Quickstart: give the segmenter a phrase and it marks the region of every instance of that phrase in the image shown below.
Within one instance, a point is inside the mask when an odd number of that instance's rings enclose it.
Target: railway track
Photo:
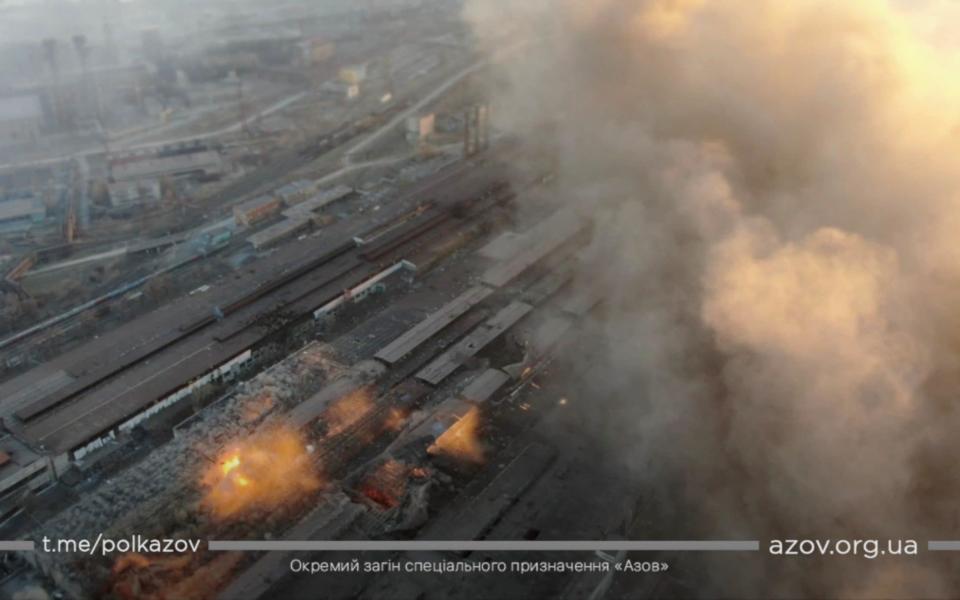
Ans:
[[[368,476],[385,464],[402,463],[403,468],[417,469],[422,483],[432,469],[423,431],[439,436],[437,427],[456,409],[485,404],[487,410],[497,404],[492,394],[508,391],[505,361],[513,362],[512,353],[501,354],[484,374],[497,385],[460,386],[477,380],[474,366],[466,366],[467,356],[450,356],[449,352],[494,323],[499,307],[508,306],[520,293],[531,303],[573,323],[562,314],[567,305],[589,309],[592,301],[578,301],[576,296],[557,302],[554,296],[571,277],[568,267],[576,249],[552,242],[552,227],[534,228],[512,256],[500,260],[483,274],[500,273],[499,285],[485,284],[490,291],[477,303],[467,305],[464,313],[415,345],[411,351],[391,362],[371,357],[352,364],[349,374],[342,372],[312,396],[289,405],[287,411],[273,415],[302,430],[311,444],[311,460],[320,465],[325,487],[304,495],[291,505],[270,514],[270,533],[309,531],[318,508],[330,502],[333,511],[343,508],[340,498],[357,514],[364,514],[367,521],[386,523],[390,511],[369,504]],[[469,227],[494,206],[511,200],[513,190],[488,179],[484,185],[459,198],[439,198],[426,209],[396,216],[397,226],[378,228],[379,234],[328,260],[349,260],[375,268],[392,263],[426,238],[438,232],[454,233],[456,222]],[[191,580],[213,567],[237,575],[249,564],[257,572],[263,565],[251,554],[235,563],[216,553],[202,552],[193,556],[182,581]],[[244,314],[249,302],[253,305],[311,274],[309,270],[296,269],[285,275],[280,272],[263,285],[270,289],[255,299],[257,289],[236,296],[237,307],[227,317]],[[199,529],[190,530],[190,536],[211,539],[241,539],[252,534],[247,521],[222,523],[201,519]],[[344,427],[336,426],[338,412],[328,419],[327,410],[339,400],[361,388],[370,396],[364,412]],[[457,361],[441,381],[427,383],[419,376],[425,366],[440,360],[450,363],[451,358]],[[518,322],[478,342],[478,352],[505,332],[522,324]],[[580,228],[562,233],[564,239],[580,244]],[[176,537],[181,534],[182,520],[176,519],[168,533]],[[326,256],[314,256],[303,265],[322,263]],[[293,272],[298,274],[290,283],[273,288]],[[424,318],[428,321],[445,312],[443,306]],[[219,324],[215,322],[192,330],[194,335]],[[485,388],[482,394],[467,397],[469,389]],[[222,588],[223,582],[210,581],[208,589]],[[242,574],[236,581],[242,588],[248,578]],[[165,513],[158,513],[149,519],[163,519]],[[368,376],[360,377],[359,370],[369,371]],[[516,263],[524,268],[504,268]],[[195,322],[186,319],[186,330]],[[224,591],[229,598],[234,586]],[[433,280],[446,276],[436,273]]]
[[[469,225],[489,212],[487,208],[508,201],[511,195],[493,175],[499,167],[486,167],[464,181],[442,173],[432,185],[419,186],[419,193],[430,192],[430,209],[410,218],[406,211],[384,216],[379,223],[365,223],[356,234],[344,232],[341,238],[322,243],[314,250],[306,251],[286,268],[270,269],[268,276],[248,286],[237,285],[222,296],[186,302],[184,310],[166,306],[163,320],[153,313],[119,328],[75,352],[47,369],[48,373],[65,372],[69,375],[56,388],[37,395],[27,388],[44,380],[30,377],[31,371],[0,386],[3,396],[20,398],[19,404],[2,406],[2,413],[16,417],[8,427],[28,443],[56,452],[68,451],[89,437],[107,434],[113,427],[212,369],[278,333],[260,326],[260,315],[284,310],[292,315],[283,328],[291,328],[311,317],[313,310],[404,257],[407,250],[435,231]],[[357,240],[367,231],[381,230],[392,219],[403,223],[360,246]],[[122,346],[110,345],[112,339]]]

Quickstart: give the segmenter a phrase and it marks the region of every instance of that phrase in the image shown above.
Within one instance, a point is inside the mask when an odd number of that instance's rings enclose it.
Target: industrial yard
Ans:
[[[602,289],[571,286],[585,264],[591,218],[572,211],[555,211],[541,199],[550,190],[545,164],[509,164],[523,149],[512,141],[487,142],[486,133],[463,158],[433,163],[432,173],[376,195],[343,185],[319,189],[301,180],[233,207],[237,224],[275,223],[248,236],[243,251],[250,257],[242,265],[156,307],[130,313],[130,318],[3,383],[4,453],[11,458],[3,482],[5,535],[60,538],[147,532],[179,537],[258,539],[323,531],[334,539],[410,537],[482,539],[539,480],[549,497],[577,461],[550,442],[552,427],[562,427],[568,400],[536,383],[552,369],[554,356],[602,301]],[[145,556],[86,559],[67,554],[38,556],[31,569],[37,582],[51,581],[71,597],[311,597],[283,576],[288,564],[274,556],[199,553],[170,562]],[[628,505],[612,513],[604,503],[588,507],[609,534],[628,526]],[[135,247],[138,253],[174,256],[192,241],[168,239]],[[341,580],[343,598],[355,596],[388,581]],[[508,496],[464,518],[454,516],[485,495]],[[57,322],[11,343],[20,348],[62,326]],[[215,260],[216,238],[185,260]],[[263,452],[273,453],[265,466],[244,461]],[[240,244],[229,236],[227,250]]]
[[[101,83],[83,88],[91,106],[66,104],[68,71],[55,38],[45,39],[49,75],[29,83],[16,102],[36,102],[46,119],[31,130],[31,143],[0,144],[3,222],[4,316],[0,323],[0,538],[33,540],[142,535],[181,540],[455,540],[624,537],[635,524],[635,482],[603,476],[584,459],[590,435],[576,426],[581,410],[553,372],[563,372],[568,350],[603,304],[604,292],[590,277],[594,213],[556,208],[552,158],[491,125],[490,62],[467,41],[458,3],[382,1],[318,12],[295,3],[266,26],[255,8],[221,31],[214,25],[187,40],[167,39],[162,28],[145,28],[127,68],[143,81],[140,118],[104,110],[113,99]],[[11,554],[0,579],[2,598],[316,598],[314,582],[290,575],[291,552],[218,552],[202,547],[178,555],[133,551],[94,556],[72,552]],[[463,595],[467,579],[343,575],[326,580],[324,598],[437,598]],[[513,577],[487,583],[482,597],[578,597],[610,584],[597,576]],[[110,71],[116,50],[84,38],[76,44],[84,69]],[[594,496],[556,497],[569,486],[604,487],[623,500],[611,504]],[[590,519],[572,528],[563,525],[574,514]],[[588,552],[582,557],[596,568],[606,560]],[[448,555],[472,563],[484,557]]]
[[[960,163],[958,11],[949,2],[732,0],[158,0],[0,0],[0,600],[634,600],[642,598],[956,599],[960,474],[954,467],[960,277],[956,240]]]

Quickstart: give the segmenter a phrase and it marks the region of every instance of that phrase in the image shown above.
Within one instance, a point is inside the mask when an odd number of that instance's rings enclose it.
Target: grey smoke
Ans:
[[[953,9],[938,1],[906,8],[879,0],[832,2],[812,0],[468,0],[465,14],[481,44],[494,51],[517,37],[541,37],[540,45],[496,65],[501,78],[493,108],[498,124],[557,157],[560,202],[588,208],[613,201],[613,212],[598,218],[597,267],[588,283],[609,287],[612,301],[579,377],[608,414],[627,467],[682,473],[703,536],[955,538],[959,535],[957,451],[960,308],[960,137],[956,50],[944,41],[944,24],[935,17]],[[956,591],[959,578],[938,559],[923,557],[866,565],[837,560],[771,561],[754,574],[714,573],[712,593],[763,596],[932,597]]]

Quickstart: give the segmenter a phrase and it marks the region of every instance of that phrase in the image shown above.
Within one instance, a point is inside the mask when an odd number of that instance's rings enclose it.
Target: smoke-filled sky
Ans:
[[[960,77],[960,7],[948,0],[891,3],[880,0],[468,0],[466,14],[482,44],[494,50],[511,34],[541,39],[539,46],[498,65],[502,79],[493,113],[499,124],[556,154],[562,202],[590,209],[615,201],[615,207],[598,221],[601,281],[613,291],[599,346],[581,355],[598,357],[577,373],[616,416],[618,442],[638,471],[657,464],[684,474],[704,537],[759,539],[775,537],[958,539],[960,483],[957,401],[960,382]],[[717,575],[705,595],[913,597],[956,596],[960,576],[928,554],[910,559],[891,559],[868,570],[862,562],[780,560],[760,573]]]

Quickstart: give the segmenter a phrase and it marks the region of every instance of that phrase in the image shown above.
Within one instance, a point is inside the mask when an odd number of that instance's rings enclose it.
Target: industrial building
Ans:
[[[313,181],[305,180],[298,180],[277,189],[274,193],[277,197],[284,205],[289,207],[297,204],[308,198],[316,189],[316,185]]]
[[[422,223],[436,221],[433,215],[425,213],[381,242],[375,257],[364,259],[354,253],[356,233],[341,230],[334,238],[305,242],[270,257],[249,281],[241,280],[224,289],[201,296],[187,296],[84,347],[67,354],[0,387],[7,423],[16,431],[16,435],[47,456],[49,472],[54,476],[74,460],[80,460],[159,407],[169,406],[208,383],[234,377],[236,372],[256,357],[259,342],[269,338],[269,331],[262,330],[251,318],[286,297],[286,310],[318,318],[314,311],[327,315],[345,300],[356,300],[404,264],[392,260],[385,269],[377,265],[404,243],[403,230],[420,231]],[[395,209],[408,208],[414,197]],[[389,222],[390,216],[387,212],[378,218]],[[150,340],[130,346],[130,340]],[[193,358],[184,364],[184,356]]]
[[[556,523],[584,521],[569,531],[586,540],[623,534],[624,512],[607,501],[626,487],[616,476],[611,487],[595,486],[602,454],[587,450],[565,392],[549,383],[576,353],[569,351],[604,306],[603,285],[582,286],[595,215],[557,207],[549,161],[513,140],[492,139],[476,53],[457,26],[461,7],[427,0],[381,0],[320,11],[315,5],[201,7],[193,16],[199,33],[178,35],[146,18],[131,21],[113,42],[135,46],[132,58],[105,66],[106,42],[50,42],[38,97],[58,135],[82,137],[52,192],[0,203],[0,227],[34,227],[30,236],[11,236],[13,287],[41,298],[61,273],[75,294],[0,339],[0,459],[0,540],[124,538],[135,534],[203,542],[197,550],[173,555],[134,552],[92,553],[23,552],[0,564],[0,597],[54,597],[81,600],[316,598],[318,581],[292,576],[289,561],[310,553],[221,552],[205,543],[214,540],[531,540],[564,535]],[[592,597],[565,590],[597,587],[593,579],[559,577],[526,585],[518,576],[488,582],[346,571],[323,578],[322,595],[330,600],[467,597],[462,586],[489,586],[487,597]],[[85,82],[81,111],[63,102],[81,71],[103,75],[104,90]],[[429,560],[482,562],[490,554],[437,551]],[[117,126],[98,130],[93,115],[101,108],[115,109]],[[401,550],[381,556],[399,564],[424,558]],[[36,189],[35,177],[18,173],[11,188]],[[458,122],[441,132],[436,115]],[[51,237],[35,252],[30,237]],[[571,430],[569,445],[553,433]]]
[[[571,211],[545,213],[522,229],[505,236],[490,235],[518,194],[501,180],[505,165],[458,162],[448,166],[370,214],[360,215],[321,235],[294,239],[318,211],[355,193],[347,185],[323,191],[286,209],[284,219],[245,238],[256,248],[276,248],[236,277],[208,284],[0,386],[9,462],[0,464],[0,505],[9,516],[2,528],[26,527],[31,536],[84,536],[97,529],[113,532],[149,526],[173,536],[183,535],[183,523],[164,507],[181,506],[183,512],[204,511],[203,490],[181,474],[202,471],[234,441],[291,427],[310,442],[312,461],[322,462],[333,487],[304,490],[302,498],[273,509],[269,520],[251,519],[238,524],[198,515],[193,535],[208,539],[236,535],[373,539],[399,530],[418,539],[481,539],[543,482],[560,459],[552,444],[520,433],[501,423],[534,416],[515,401],[558,346],[602,299],[602,293],[582,294],[568,287],[590,229],[590,220]],[[140,567],[105,569],[102,557],[76,561],[48,554],[36,555],[31,565],[72,597],[86,598],[96,586],[176,586],[192,580],[204,590],[197,597],[248,598],[298,595],[282,553],[257,556],[227,567],[221,555],[202,550],[176,572],[148,575]],[[112,474],[54,517],[36,525],[29,520],[29,500],[46,488],[64,488],[95,477],[99,470]],[[345,578],[327,590],[331,597],[377,596],[383,578]],[[254,224],[282,206],[276,193],[239,206],[237,214]],[[461,447],[455,440],[497,427],[508,427],[495,436]],[[230,576],[195,579],[190,575],[216,568]],[[453,494],[436,494],[436,481],[454,481]],[[428,502],[437,517],[424,518]]]
[[[309,217],[298,217],[296,218],[287,218],[280,222],[259,231],[249,236],[247,240],[255,250],[262,250],[282,242],[310,229],[312,225],[312,219]]]
[[[46,209],[39,200],[31,198],[22,198],[18,199],[0,200],[0,230],[11,232],[27,230],[43,222],[46,215]]]
[[[332,188],[321,191],[311,196],[307,199],[283,211],[283,215],[289,218],[294,219],[305,217],[315,217],[319,211],[332,204],[349,199],[355,191],[351,188],[343,185],[339,185]]]
[[[117,182],[140,181],[151,178],[197,176],[202,177],[214,177],[223,174],[225,167],[223,160],[217,151],[205,149],[198,149],[194,151],[179,153],[153,153],[131,154],[113,157],[110,164],[111,179]]]
[[[250,226],[278,213],[281,209],[283,205],[281,200],[275,196],[271,195],[267,196],[262,196],[252,199],[234,207],[233,211],[234,217],[238,225],[246,226]]]
[[[161,196],[161,187],[159,181],[155,179],[147,179],[143,180],[127,180],[108,183],[107,188],[112,207],[119,207],[149,203],[159,201]]]

